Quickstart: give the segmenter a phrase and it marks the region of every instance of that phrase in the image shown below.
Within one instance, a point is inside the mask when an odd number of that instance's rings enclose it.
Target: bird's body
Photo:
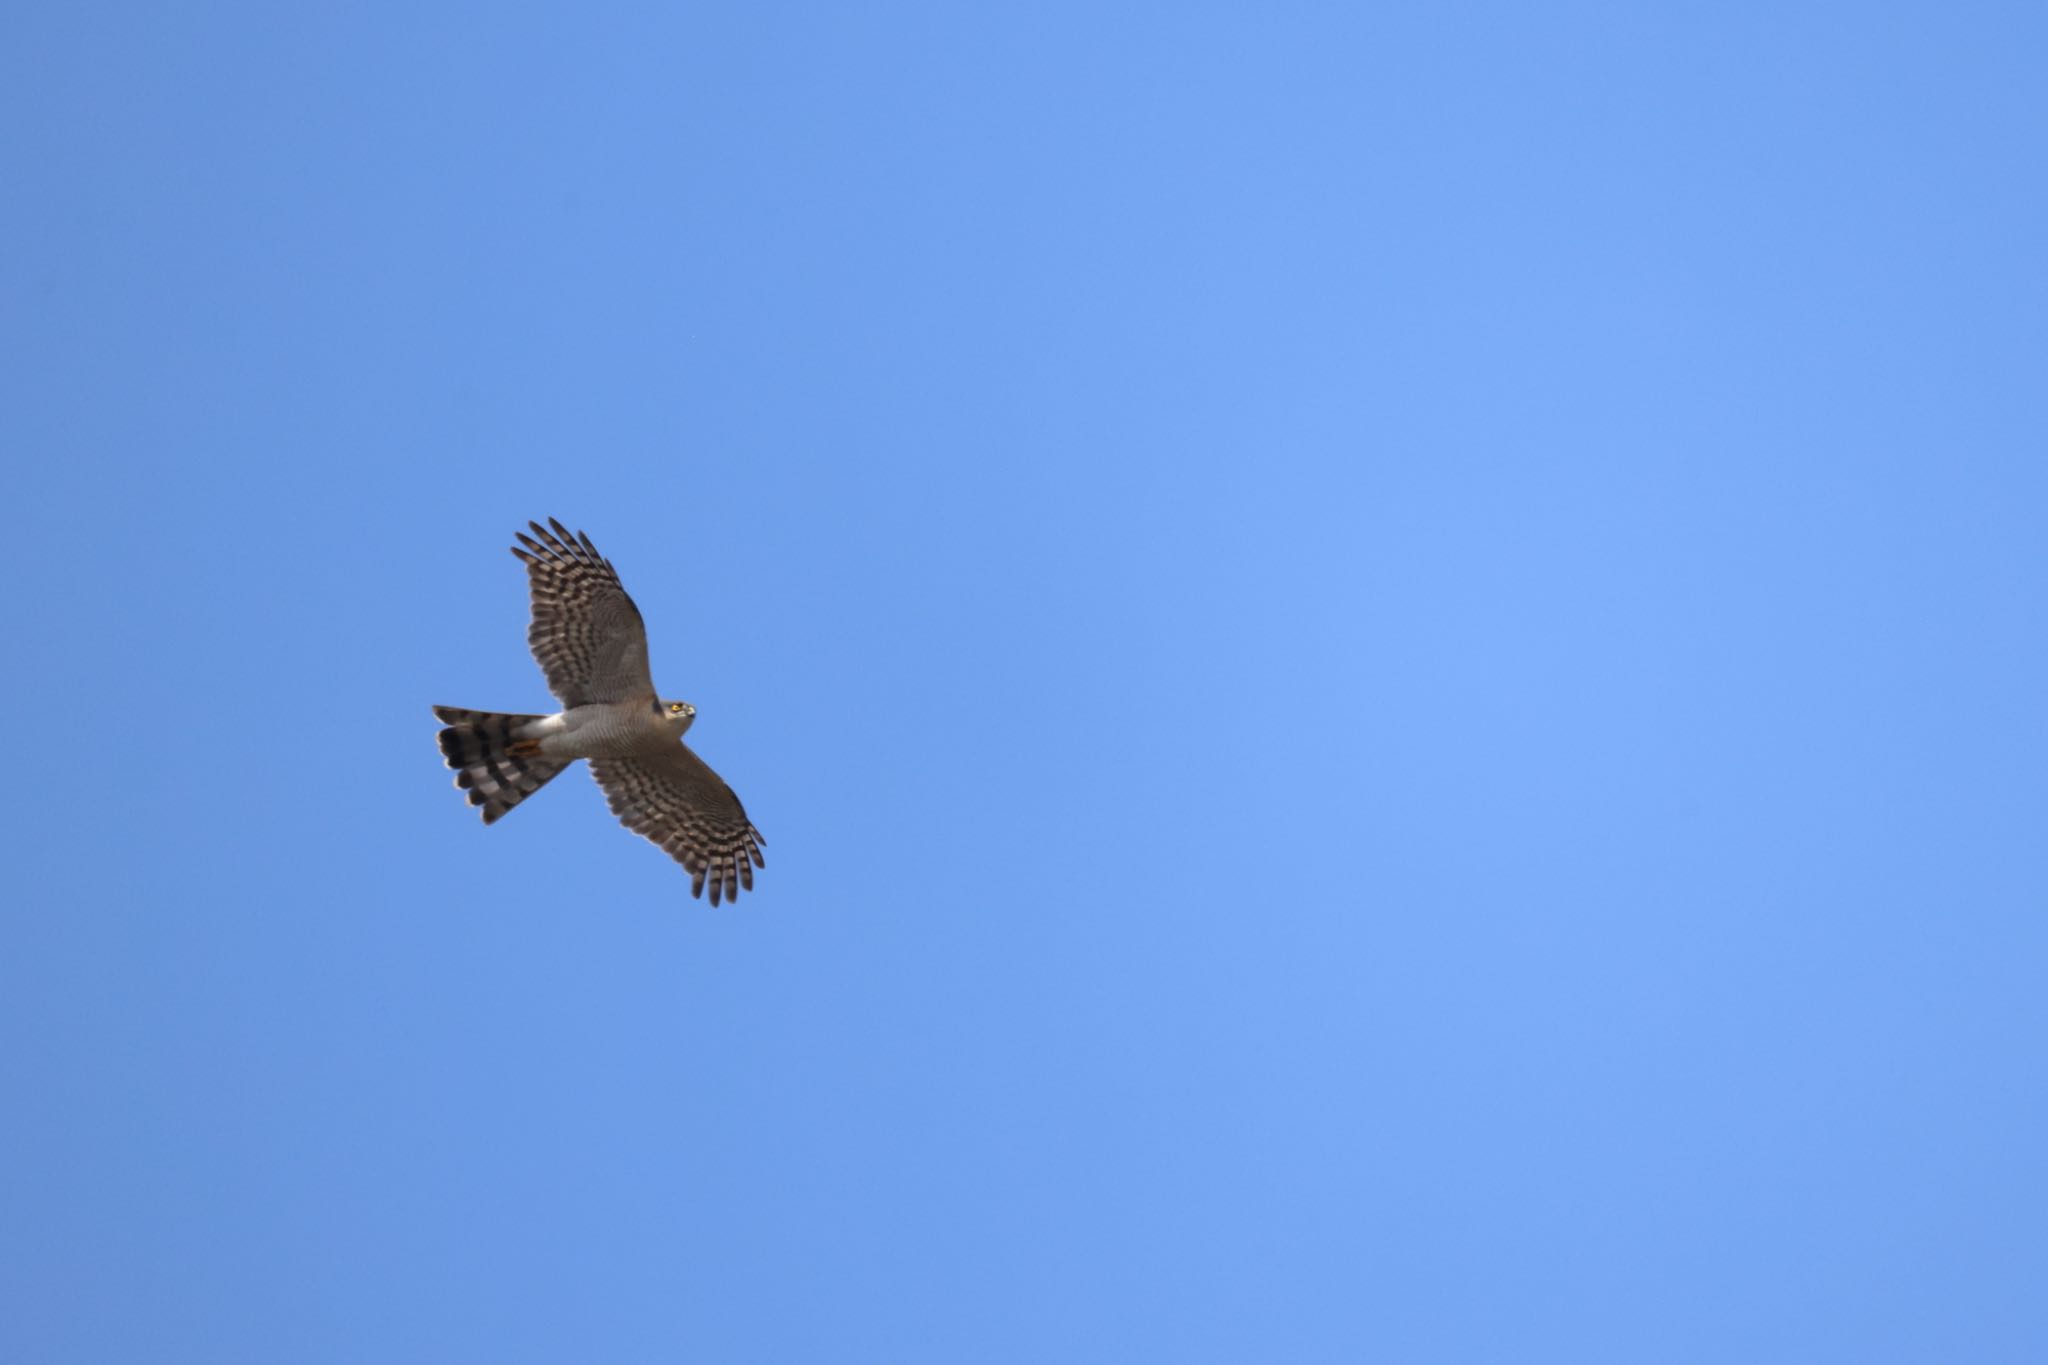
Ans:
[[[563,760],[626,757],[671,745],[685,727],[671,725],[662,714],[659,703],[650,698],[645,702],[595,702],[538,718],[519,728],[514,738],[533,743],[541,756]]]
[[[661,846],[691,873],[693,895],[709,887],[712,904],[752,887],[753,868],[764,865],[760,836],[729,787],[680,740],[697,715],[691,703],[658,699],[649,675],[644,625],[609,562],[598,555],[588,537],[551,520],[551,529],[530,522],[536,538],[520,534],[513,552],[527,565],[534,601],[529,643],[563,709],[552,715],[491,713],[436,706],[442,752],[486,824],[493,823],[577,759],[587,760],[615,815],[629,828]]]

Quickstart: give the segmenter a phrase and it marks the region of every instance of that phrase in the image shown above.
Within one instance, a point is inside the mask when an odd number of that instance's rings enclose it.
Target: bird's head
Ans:
[[[683,701],[659,701],[656,705],[663,719],[675,735],[679,737],[690,728],[696,714],[696,708],[690,703]]]

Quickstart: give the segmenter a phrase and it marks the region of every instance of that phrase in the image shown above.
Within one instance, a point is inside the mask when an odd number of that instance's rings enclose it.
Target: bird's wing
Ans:
[[[609,562],[599,555],[587,535],[570,533],[553,518],[548,529],[530,522],[534,537],[519,532],[512,552],[526,564],[531,586],[532,612],[528,641],[553,693],[567,709],[595,702],[614,702],[653,697],[644,622]]]
[[[753,867],[766,865],[760,846],[766,841],[750,823],[738,798],[714,771],[681,742],[634,758],[592,758],[589,764],[614,813],[627,828],[657,844],[685,867],[691,876],[693,894],[701,896],[708,881],[713,906],[753,886]]]

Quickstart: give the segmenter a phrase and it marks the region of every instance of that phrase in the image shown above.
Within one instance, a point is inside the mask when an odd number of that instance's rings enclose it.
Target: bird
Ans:
[[[550,518],[547,528],[531,521],[510,551],[525,564],[531,591],[529,646],[562,710],[550,715],[498,713],[435,705],[441,753],[486,826],[494,823],[578,759],[586,760],[612,811],[626,828],[657,844],[689,872],[693,897],[708,894],[713,906],[753,888],[753,870],[765,866],[762,836],[729,786],[681,740],[698,715],[694,704],[660,698],[651,679],[644,621],[613,567],[586,535]]]

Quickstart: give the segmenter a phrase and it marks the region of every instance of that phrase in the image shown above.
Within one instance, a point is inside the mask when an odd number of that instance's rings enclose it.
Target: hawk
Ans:
[[[530,521],[532,536],[520,532],[511,552],[526,564],[533,608],[528,643],[562,709],[554,715],[504,714],[435,706],[441,752],[488,826],[578,759],[586,759],[613,812],[627,828],[656,843],[689,871],[693,896],[701,896],[708,885],[713,906],[753,888],[753,868],[766,865],[760,847],[765,842],[729,786],[680,739],[697,716],[689,702],[660,699],[651,680],[644,621],[609,561],[600,556],[588,536],[551,518],[549,528]]]

